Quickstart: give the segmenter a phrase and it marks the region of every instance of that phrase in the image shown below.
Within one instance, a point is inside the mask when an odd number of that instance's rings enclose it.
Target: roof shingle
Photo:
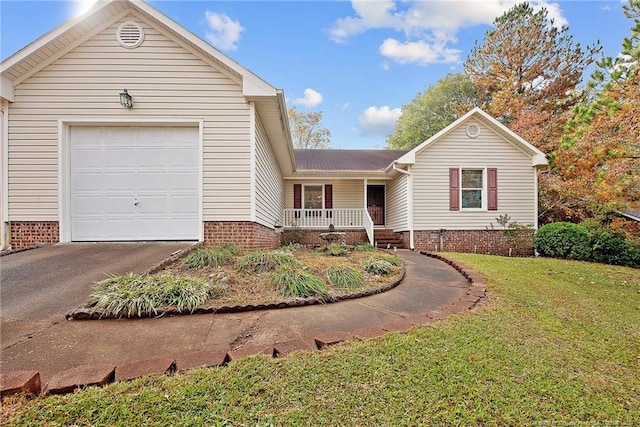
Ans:
[[[387,166],[407,152],[403,150],[357,150],[335,149],[298,149],[294,151],[297,170],[321,170],[344,171],[379,171],[384,170]]]

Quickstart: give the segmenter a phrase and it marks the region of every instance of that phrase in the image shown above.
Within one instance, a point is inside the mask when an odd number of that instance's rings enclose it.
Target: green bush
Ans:
[[[363,270],[371,274],[378,275],[385,275],[390,274],[393,269],[393,265],[389,262],[385,260],[378,257],[371,257],[363,263]]]
[[[591,253],[591,238],[585,226],[566,222],[556,222],[544,226],[539,229],[534,236],[534,246],[537,252],[542,256],[580,260],[589,260]]]
[[[301,297],[305,298],[315,296],[325,297],[328,296],[328,291],[323,281],[319,278],[305,271],[298,267],[291,265],[283,265],[277,268],[272,278],[273,283],[277,285],[285,296]]]
[[[617,234],[613,231],[602,226],[591,224],[584,224],[590,235],[592,252],[589,260],[594,262],[640,268],[640,250],[628,241],[627,241],[623,235]]]
[[[354,247],[356,251],[361,251],[368,252],[373,251],[376,249],[368,242],[358,242],[360,243],[355,243]]]
[[[183,264],[191,268],[216,267],[222,265],[234,257],[238,252],[237,248],[235,244],[226,244],[218,246],[201,248],[191,252],[183,259]]]
[[[326,275],[329,282],[335,286],[344,289],[352,289],[365,285],[365,280],[361,272],[351,267],[345,266],[335,266],[337,267],[332,267],[327,270]]]
[[[298,262],[293,255],[289,253],[277,252],[253,252],[238,259],[236,266],[237,270],[241,272],[256,273],[260,273],[274,270],[279,267],[285,265],[298,265]]]
[[[187,311],[193,312],[200,305],[217,294],[221,294],[222,290],[209,284],[203,279],[185,276],[176,276],[166,273],[151,275],[142,275],[130,273],[128,275],[112,276],[95,284],[91,295],[96,301],[95,308],[100,309],[107,315],[118,316],[126,315],[127,317],[157,314],[159,309],[164,308],[175,307],[178,312]]]

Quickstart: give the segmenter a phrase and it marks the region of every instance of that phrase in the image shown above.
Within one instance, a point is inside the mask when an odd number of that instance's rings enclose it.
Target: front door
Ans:
[[[385,185],[367,185],[367,209],[372,219],[374,225],[385,225]]]

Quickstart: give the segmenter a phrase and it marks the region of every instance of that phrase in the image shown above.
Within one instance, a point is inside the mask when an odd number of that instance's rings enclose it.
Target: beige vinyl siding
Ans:
[[[400,174],[386,185],[386,208],[387,226],[396,231],[401,231],[408,230],[408,197],[407,193],[408,187],[408,177],[404,174]]]
[[[202,119],[204,144],[203,161],[203,218],[208,221],[249,220],[251,215],[251,200],[249,106],[244,99],[239,81],[217,70],[156,29],[132,15],[121,19],[15,87],[15,101],[10,108],[9,133],[9,214],[11,220],[58,220],[58,119],[90,118],[123,119],[123,123],[168,118]],[[123,49],[116,40],[116,28],[124,21],[136,21],[144,27],[145,39],[140,48]],[[119,105],[119,94],[126,87],[136,104],[129,110]]]
[[[525,224],[535,224],[535,171],[531,164],[531,159],[485,126],[480,125],[481,133],[476,139],[468,138],[465,131],[466,123],[462,123],[443,138],[416,155],[416,163],[411,169],[413,176],[414,214],[414,230],[448,229],[455,230],[484,230],[492,223],[496,226],[496,217],[502,214],[507,214],[515,221]],[[488,168],[497,167],[498,181],[498,211],[449,211],[449,168]]]
[[[256,124],[256,222],[272,228],[276,224],[280,224],[282,220],[282,210],[284,206],[284,187],[283,178],[278,163],[259,117],[256,118]]]
[[[364,209],[364,180],[324,180],[320,179],[316,180],[309,180],[301,181],[289,180],[286,182],[285,197],[285,207],[291,209],[294,207],[293,202],[293,188],[294,184],[311,185],[318,185],[333,184],[333,209],[345,209],[350,208]]]

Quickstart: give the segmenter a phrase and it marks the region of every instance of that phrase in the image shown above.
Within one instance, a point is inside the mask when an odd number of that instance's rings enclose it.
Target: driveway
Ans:
[[[14,341],[33,334],[50,324],[65,321],[65,314],[70,310],[82,305],[88,301],[92,284],[110,275],[132,272],[140,273],[169,257],[173,252],[190,247],[188,243],[74,243],[54,245],[12,254],[0,257],[0,325],[2,336],[2,348]]]

